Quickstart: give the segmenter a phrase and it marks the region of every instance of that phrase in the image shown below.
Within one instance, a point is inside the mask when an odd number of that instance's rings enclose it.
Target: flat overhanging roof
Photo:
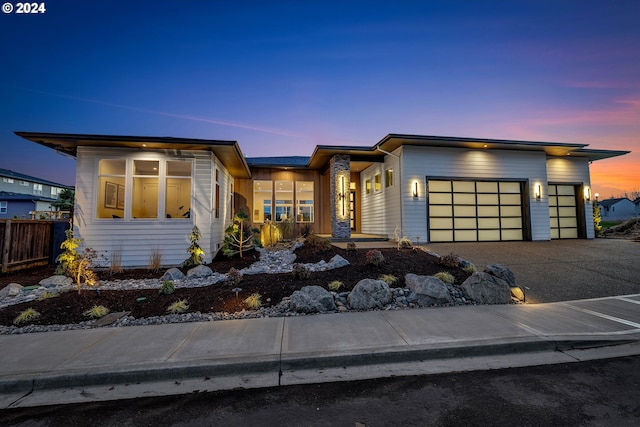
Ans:
[[[33,132],[14,132],[23,138],[71,156],[76,157],[78,147],[105,147],[130,148],[142,150],[202,150],[212,152],[230,172],[234,177],[243,178],[250,178],[251,174],[248,166],[237,142],[233,141],[164,137],[77,134],[39,133]]]

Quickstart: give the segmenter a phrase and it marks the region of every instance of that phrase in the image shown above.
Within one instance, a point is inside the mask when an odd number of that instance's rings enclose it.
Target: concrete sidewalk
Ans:
[[[122,399],[239,388],[248,388],[421,374],[559,363],[640,354],[640,293],[626,296],[533,305],[473,306],[365,312],[163,325],[138,327],[101,328],[85,330],[0,336],[2,355],[0,370],[0,404],[2,408],[23,407]]]

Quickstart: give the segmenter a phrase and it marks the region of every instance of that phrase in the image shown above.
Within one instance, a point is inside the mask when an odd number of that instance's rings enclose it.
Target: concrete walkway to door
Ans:
[[[452,252],[475,264],[479,272],[487,265],[493,263],[503,264],[513,271],[519,285],[525,287],[527,303],[536,303],[564,301],[640,293],[640,242],[614,239],[579,240],[556,240],[540,242],[483,242],[426,244],[427,248],[441,255],[445,255]]]

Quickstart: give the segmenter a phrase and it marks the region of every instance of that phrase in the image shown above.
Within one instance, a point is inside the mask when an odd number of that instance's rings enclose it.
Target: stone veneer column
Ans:
[[[330,196],[331,204],[330,209],[331,231],[332,237],[339,238],[350,238],[351,234],[349,214],[350,171],[350,155],[334,155],[330,161]]]

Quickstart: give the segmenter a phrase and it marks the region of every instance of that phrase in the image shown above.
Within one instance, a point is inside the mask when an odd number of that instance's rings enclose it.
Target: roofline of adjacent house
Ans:
[[[219,159],[235,176],[243,178],[250,178],[251,174],[244,155],[241,150],[237,141],[223,140],[208,140],[204,139],[146,136],[109,135],[25,132],[16,131],[15,134],[23,138],[76,158],[78,146],[97,147],[110,147],[135,148],[153,150],[180,149],[187,150],[191,149],[212,151]],[[221,154],[228,154],[227,150],[231,150],[235,156],[235,160]]]
[[[35,177],[25,174],[17,172],[4,168],[0,168],[0,177],[4,177],[16,179],[19,179],[23,181],[29,181],[50,186],[54,187],[70,189],[74,189],[74,186],[71,186],[39,178]]]

